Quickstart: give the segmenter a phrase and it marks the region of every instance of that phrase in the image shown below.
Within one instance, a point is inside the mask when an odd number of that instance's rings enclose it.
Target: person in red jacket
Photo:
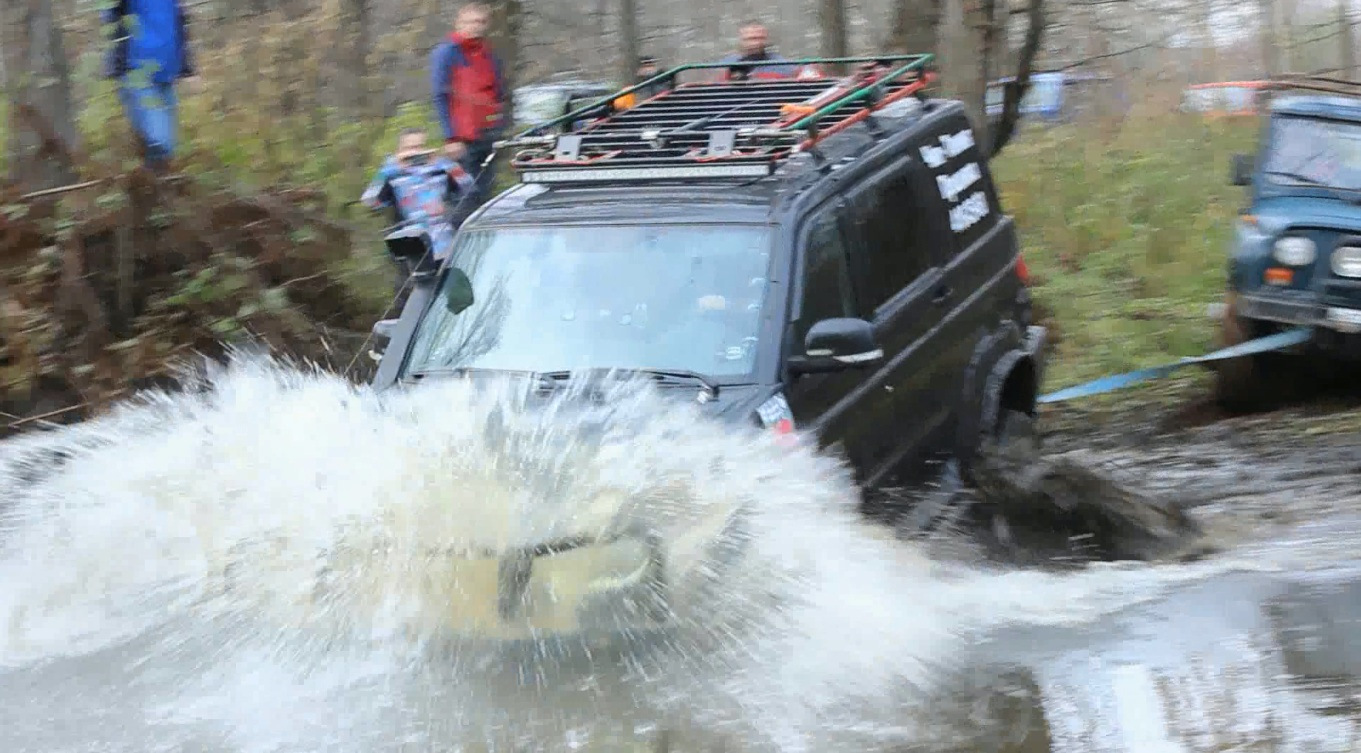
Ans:
[[[433,104],[445,141],[445,153],[476,179],[475,187],[467,199],[473,208],[488,199],[494,176],[490,164],[484,170],[482,164],[492,152],[492,144],[502,133],[507,94],[502,63],[485,38],[491,15],[490,6],[480,2],[472,2],[462,6],[457,13],[454,30],[448,38],[435,47],[431,54],[431,79]]]

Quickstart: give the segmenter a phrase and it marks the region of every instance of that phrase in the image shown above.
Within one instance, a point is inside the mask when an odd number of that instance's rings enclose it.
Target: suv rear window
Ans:
[[[757,337],[768,288],[769,230],[762,225],[667,225],[592,227],[506,227],[475,230],[461,235],[435,303],[419,324],[405,373],[455,368],[476,368],[540,372],[597,368],[688,370],[720,379],[746,376],[753,370]],[[472,299],[450,308],[445,301],[460,298],[459,285]]]

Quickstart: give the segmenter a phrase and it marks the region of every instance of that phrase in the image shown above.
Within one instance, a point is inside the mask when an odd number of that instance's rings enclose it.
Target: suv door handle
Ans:
[[[937,287],[933,294],[932,301],[933,304],[938,305],[942,304],[949,300],[953,293],[953,289],[947,285]]]

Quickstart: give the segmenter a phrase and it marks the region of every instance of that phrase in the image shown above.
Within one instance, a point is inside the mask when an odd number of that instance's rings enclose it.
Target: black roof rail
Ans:
[[[679,66],[496,143],[496,150],[516,149],[510,164],[524,182],[578,182],[655,180],[669,178],[750,178],[770,175],[781,162],[801,151],[811,150],[820,140],[861,121],[884,106],[922,93],[935,79],[931,54],[686,64]],[[786,66],[797,71],[819,65],[815,74],[773,79],[748,78],[740,81],[701,81],[675,85],[678,75],[684,72],[759,66]],[[616,107],[616,100],[660,83],[669,89],[630,108]],[[854,65],[854,72],[845,76],[827,76],[825,66]]]

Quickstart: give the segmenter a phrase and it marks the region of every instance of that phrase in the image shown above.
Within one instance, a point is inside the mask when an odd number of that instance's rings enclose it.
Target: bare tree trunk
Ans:
[[[1276,35],[1277,19],[1276,4],[1275,0],[1259,0],[1259,17],[1264,75],[1268,78],[1280,72],[1280,58]]]
[[[1279,14],[1276,36],[1281,57],[1280,60],[1284,70],[1289,71],[1296,70],[1298,56],[1295,47],[1294,21],[1297,7],[1295,0],[1277,0],[1276,6]]]
[[[451,19],[446,17],[444,10],[444,4],[439,0],[427,0],[425,15],[425,44],[421,49],[426,56],[440,41],[442,37],[446,35],[451,24]]]
[[[0,17],[0,54],[4,55],[10,113],[8,154],[11,177],[27,188],[37,190],[55,187],[75,180],[72,166],[52,151],[52,147],[76,148],[76,131],[69,70],[60,29],[56,23],[51,0],[4,0]],[[54,139],[56,144],[44,143]]]
[[[845,0],[819,0],[820,43],[821,53],[824,57],[848,57],[848,39]],[[844,66],[834,66],[836,72],[844,72]]]
[[[497,45],[504,67],[506,83],[506,113],[508,122],[513,122],[513,98],[509,95],[518,78],[520,39],[523,20],[521,0],[494,0],[493,7],[491,34]]]
[[[372,14],[369,0],[341,0],[341,11],[340,34],[346,43],[345,47],[349,53],[346,57],[344,74],[346,92],[344,105],[354,118],[361,120],[372,115],[368,85],[368,59],[371,52],[373,36],[371,32]]]
[[[635,81],[640,59],[640,48],[637,0],[619,0],[619,51],[620,55],[619,68],[619,82],[621,86],[629,86]]]
[[[1219,58],[1216,40],[1213,31],[1213,3],[1208,0],[1202,0],[1202,5],[1200,19],[1200,34],[1203,54],[1202,63],[1202,75],[1205,81],[1222,81],[1223,77],[1220,72]]]
[[[1339,27],[1340,37],[1340,65],[1344,77],[1349,77],[1354,73],[1356,66],[1356,59],[1352,23],[1350,17],[1350,0],[1338,0]]]
[[[986,31],[992,0],[945,0],[942,27],[943,77],[950,91],[963,102],[974,128],[976,143],[983,145],[990,144],[985,104],[987,84],[987,54],[986,46],[989,36]]]
[[[1007,18],[1005,5],[999,15],[997,6],[999,2],[1005,3],[1005,0],[981,0],[975,10],[976,32],[981,40],[980,48],[983,82],[985,90],[988,83],[998,78],[1000,61],[1004,58],[1003,52],[1006,36],[1002,31],[1001,22]]]
[[[890,32],[884,46],[893,51],[909,54],[936,53],[939,47],[939,33],[942,15],[942,0],[895,0]]]
[[[1003,109],[991,135],[989,156],[994,156],[1002,151],[1013,136],[1020,118],[1020,102],[1029,87],[1035,61],[1042,46],[1046,24],[1044,0],[1029,0],[1026,33],[1019,51],[1015,79],[1004,87]]]

